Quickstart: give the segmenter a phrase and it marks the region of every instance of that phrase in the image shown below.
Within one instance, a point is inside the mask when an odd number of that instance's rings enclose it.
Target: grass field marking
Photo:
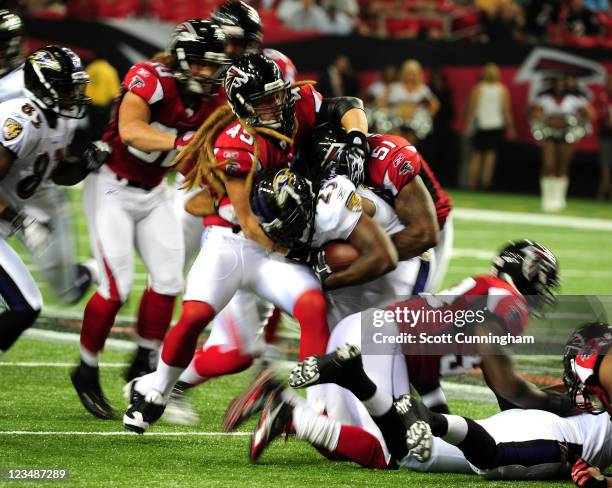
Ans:
[[[612,231],[612,220],[595,218],[552,215],[546,215],[531,213],[489,210],[462,208],[455,208],[452,213],[453,217],[459,220],[467,220],[473,222],[479,221],[484,222],[506,223],[528,225],[533,225],[549,227],[559,227],[577,229],[604,231]]]
[[[68,367],[74,367],[79,364],[75,362],[72,363],[66,362],[7,362],[0,361],[0,367],[59,367],[63,368]],[[98,365],[104,368],[121,368],[128,367],[131,363],[105,363],[103,362]]]
[[[80,341],[80,335],[75,333],[67,332],[62,332],[32,328],[31,328],[26,330],[22,336],[31,339],[61,344],[79,345]],[[108,338],[105,344],[105,349],[109,349],[117,351],[128,352],[133,352],[137,347],[135,342],[122,339]]]
[[[0,435],[5,436],[91,436],[139,436],[133,432],[121,431],[102,431],[98,432],[78,431],[0,431]],[[179,436],[212,437],[243,437],[252,435],[248,432],[201,432],[196,431],[192,432],[147,432],[146,437],[166,437]]]

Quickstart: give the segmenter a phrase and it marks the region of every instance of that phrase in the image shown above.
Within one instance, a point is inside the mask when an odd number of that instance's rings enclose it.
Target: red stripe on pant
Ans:
[[[115,279],[106,259],[103,259],[104,268],[109,284],[109,290],[110,298],[106,299],[98,291],[92,296],[85,307],[80,337],[80,344],[87,350],[93,353],[97,353],[103,349],[107,338],[114,323],[117,314],[122,304],[121,303],[118,290]]]

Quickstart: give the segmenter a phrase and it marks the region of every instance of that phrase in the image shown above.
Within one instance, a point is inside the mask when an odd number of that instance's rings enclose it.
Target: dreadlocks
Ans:
[[[214,143],[219,132],[233,121],[237,119],[243,130],[254,138],[254,158],[245,183],[249,193],[252,186],[254,175],[260,155],[260,149],[256,135],[261,134],[284,142],[291,145],[298,129],[298,121],[294,118],[294,129],[291,137],[269,128],[251,126],[234,114],[228,104],[215,110],[198,130],[190,142],[178,155],[175,160],[175,164],[180,164],[192,168],[186,176],[183,187],[189,189],[207,184],[219,195],[225,194],[225,187],[226,177],[224,172],[219,169],[234,162],[230,159],[218,162],[213,151]],[[310,81],[302,81],[291,85],[291,89],[314,83]]]

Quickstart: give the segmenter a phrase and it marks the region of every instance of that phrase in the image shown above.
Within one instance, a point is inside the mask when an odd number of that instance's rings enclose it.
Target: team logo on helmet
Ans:
[[[23,130],[23,126],[19,122],[12,118],[7,118],[3,125],[3,133],[5,141],[10,141],[16,138],[21,134]]]
[[[43,50],[39,50],[30,56],[30,60],[40,66],[54,71],[61,72],[62,68],[60,63],[52,54],[48,52]]]
[[[295,184],[295,174],[287,169],[283,169],[275,175],[273,182],[273,188],[278,205],[282,208],[286,202],[289,195],[299,204],[301,203],[299,197],[295,192],[293,188]]]
[[[231,66],[228,70],[226,74],[226,85],[232,88],[237,88],[248,82],[249,80],[247,73],[246,73],[235,66]]]

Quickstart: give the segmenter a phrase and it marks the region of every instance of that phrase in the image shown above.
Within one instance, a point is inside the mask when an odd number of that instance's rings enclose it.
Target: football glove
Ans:
[[[112,149],[108,143],[98,140],[87,144],[81,158],[81,164],[86,173],[96,172],[101,167],[112,152]]]
[[[369,152],[369,147],[366,135],[358,130],[352,130],[347,135],[347,142],[339,157],[337,172],[346,176],[357,186],[365,181],[365,173],[366,157]]]
[[[316,263],[317,254],[319,250],[302,243],[298,242],[291,247],[289,251],[285,257],[292,260],[308,266],[314,266]]]
[[[0,214],[0,218],[10,223],[11,234],[18,234],[22,239],[29,250],[36,255],[40,255],[48,248],[50,240],[50,229],[48,225],[42,223],[22,212],[18,212],[11,207],[6,207]]]
[[[319,250],[316,255],[316,259],[313,265],[313,270],[315,274],[323,286],[327,278],[333,273],[333,272],[329,265],[325,261],[325,250]]]
[[[576,486],[583,488],[607,488],[607,484],[606,477],[600,473],[596,467],[598,474],[593,475],[589,469],[594,468],[580,457],[573,466],[571,472],[572,479]]]

